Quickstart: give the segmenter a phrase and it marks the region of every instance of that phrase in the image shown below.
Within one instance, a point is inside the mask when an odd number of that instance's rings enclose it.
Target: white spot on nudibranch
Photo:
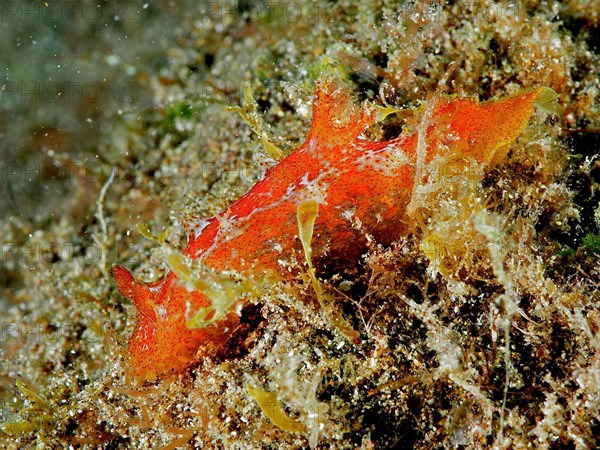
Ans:
[[[211,220],[203,219],[195,219],[194,221],[190,222],[189,226],[190,232],[194,237],[194,239],[197,239],[201,234],[204,229],[209,225],[210,221]]]

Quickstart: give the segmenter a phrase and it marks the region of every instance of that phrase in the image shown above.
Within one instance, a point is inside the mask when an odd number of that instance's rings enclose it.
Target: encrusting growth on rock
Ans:
[[[348,91],[338,80],[325,76],[318,81],[314,98],[311,130],[305,143],[267,172],[264,178],[218,216],[207,220],[192,220],[188,226],[188,243],[182,254],[169,258],[170,272],[161,280],[151,283],[138,282],[124,267],[115,266],[112,271],[119,291],[134,303],[139,313],[137,325],[129,343],[134,374],[141,379],[152,379],[171,371],[180,372],[202,354],[201,348],[215,348],[223,344],[234,331],[238,318],[234,306],[241,303],[254,284],[266,280],[293,279],[299,272],[290,271],[286,262],[304,261],[302,244],[298,238],[297,207],[308,200],[317,202],[318,210],[311,247],[311,254],[317,271],[327,268],[335,269],[356,264],[367,247],[366,232],[382,245],[388,245],[413,229],[415,220],[406,212],[413,191],[418,137],[417,132],[406,132],[391,141],[377,142],[364,139],[361,134],[377,120],[377,109],[370,104],[356,105]],[[438,156],[455,163],[457,170],[471,161],[484,165],[486,170],[501,162],[508,150],[508,146],[525,128],[536,105],[548,101],[548,88],[535,88],[504,99],[480,104],[476,100],[441,98],[433,107],[427,128],[427,162]],[[354,225],[358,220],[362,225],[360,230]]]

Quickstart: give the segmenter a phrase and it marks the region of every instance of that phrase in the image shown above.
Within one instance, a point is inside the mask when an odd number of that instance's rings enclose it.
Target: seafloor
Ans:
[[[1,54],[0,155],[2,190],[0,208],[1,443],[7,448],[166,448],[356,448],[373,449],[487,448],[594,449],[600,435],[600,7],[597,1],[463,1],[449,2],[345,1],[115,2],[3,2],[0,13],[3,48]],[[360,345],[351,344],[315,305],[307,281],[274,284],[242,309],[242,327],[229,347],[201,359],[183,374],[136,387],[129,378],[124,349],[137,319],[135,308],[118,293],[109,271],[115,262],[130,268],[140,280],[155,280],[167,271],[166,256],[185,245],[183,215],[212,216],[247,191],[270,163],[255,132],[231,107],[242,103],[245,83],[250,83],[254,94],[252,117],[269,141],[288,154],[307,137],[315,79],[322,73],[335,73],[354,90],[357,99],[402,108],[425,105],[454,61],[445,94],[491,100],[540,84],[558,92],[559,115],[537,113],[500,166],[473,184],[452,176],[442,190],[422,199],[423,224],[391,247],[373,246],[353,270],[320,274],[324,286],[340,289],[339,312],[361,335]],[[277,406],[306,431],[298,433],[272,423],[248,392],[247,383],[277,394]],[[370,139],[392,138],[411,125],[410,119],[399,113],[368,130]]]

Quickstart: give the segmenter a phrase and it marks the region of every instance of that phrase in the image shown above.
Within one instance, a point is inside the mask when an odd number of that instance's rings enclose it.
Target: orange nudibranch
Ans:
[[[251,278],[288,279],[298,273],[289,270],[292,261],[304,261],[301,242],[298,238],[297,205],[305,200],[317,200],[319,204],[312,245],[312,254],[319,268],[357,263],[367,247],[366,234],[372,236],[378,244],[388,245],[410,231],[412,221],[407,212],[413,188],[419,138],[417,132],[405,132],[393,140],[382,142],[368,141],[360,135],[377,120],[377,109],[371,105],[357,106],[339,81],[324,76],[316,83],[311,130],[304,144],[268,171],[260,181],[219,215],[210,219],[191,221],[188,225],[188,242],[183,254],[187,261],[195,260],[212,273],[234,273]],[[173,259],[170,267],[179,266],[179,270],[171,271],[161,280],[151,283],[138,282],[124,267],[115,266],[112,271],[119,291],[136,305],[138,312],[137,325],[128,345],[136,377],[148,379],[173,371],[182,371],[200,356],[204,349],[213,349],[223,344],[234,330],[239,318],[232,305],[215,320],[207,320],[202,327],[190,327],[190,321],[198,311],[215,307],[209,291],[217,292],[220,287],[205,283],[182,265],[183,257]],[[537,103],[548,97],[547,88],[535,88],[504,99],[482,103],[469,99],[438,99],[426,124],[426,158],[429,162],[437,155],[447,155],[460,161],[476,161],[488,169],[501,161],[508,150],[508,145],[519,136],[527,124]]]

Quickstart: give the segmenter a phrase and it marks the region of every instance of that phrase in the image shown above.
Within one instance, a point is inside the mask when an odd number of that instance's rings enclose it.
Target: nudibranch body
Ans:
[[[298,237],[297,205],[305,200],[316,200],[320,205],[314,228],[312,254],[321,268],[329,265],[356,264],[367,245],[365,235],[384,245],[392,243],[411,229],[411,218],[406,214],[413,190],[417,155],[418,133],[404,133],[391,141],[375,142],[360,137],[364,131],[377,121],[377,109],[370,105],[357,106],[346,89],[330,78],[325,77],[318,81],[313,103],[312,126],[306,142],[265,174],[264,178],[218,216],[207,220],[191,221],[188,226],[188,242],[183,254],[186,260],[194,260],[213,273],[235,273],[248,279],[269,278],[288,279],[294,275],[286,261],[303,261],[302,245]],[[137,324],[129,343],[135,376],[151,379],[171,371],[181,371],[202,354],[202,347],[215,348],[225,342],[234,329],[239,318],[232,307],[200,328],[189,327],[196,313],[215,306],[209,288],[202,290],[203,282],[181,264],[182,258],[174,258],[171,266],[181,266],[179,270],[171,271],[161,280],[149,284],[136,281],[126,269],[115,265],[113,273],[119,291],[134,303],[139,313]],[[433,108],[427,128],[427,161],[440,154],[462,161],[476,161],[489,170],[504,157],[510,144],[522,132],[545,88],[536,88],[502,100],[480,104],[474,100],[440,98]]]

